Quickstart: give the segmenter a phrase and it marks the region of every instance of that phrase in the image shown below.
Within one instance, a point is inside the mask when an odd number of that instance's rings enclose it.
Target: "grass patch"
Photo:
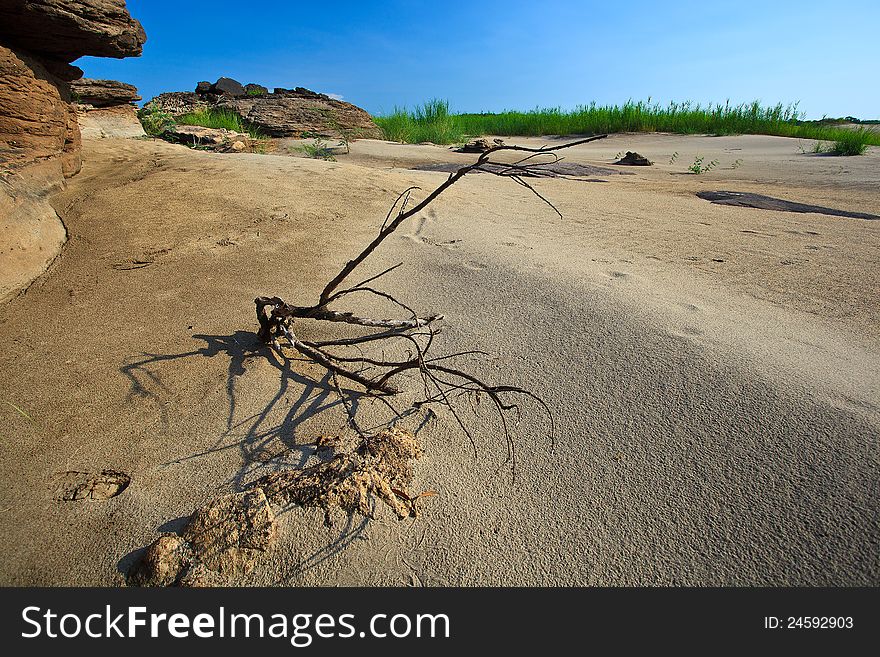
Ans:
[[[172,115],[157,108],[143,108],[138,111],[138,117],[147,135],[159,137],[168,129],[176,124]]]
[[[850,156],[864,154],[869,144],[877,144],[871,138],[877,138],[877,133],[866,128],[846,129],[838,137],[830,148],[829,153],[837,155]]]
[[[880,145],[880,133],[864,128],[852,129],[824,122],[804,122],[795,104],[764,107],[759,102],[737,105],[728,103],[703,106],[689,102],[660,105],[650,101],[628,102],[623,105],[584,105],[568,111],[557,108],[539,108],[529,111],[506,111],[498,113],[450,113],[447,101],[434,99],[411,111],[397,107],[391,114],[375,118],[388,140],[412,143],[427,141],[442,144],[460,143],[468,136],[487,135],[528,136],[616,133],[625,132],[665,132],[681,134],[761,134],[812,139],[851,144]]]
[[[203,110],[188,113],[177,117],[176,122],[183,125],[192,125],[210,128],[222,128],[236,132],[248,134],[256,140],[264,136],[260,130],[245,120],[239,115],[231,110],[219,108],[208,108]]]
[[[462,123],[462,115],[454,115],[449,112],[448,100],[432,99],[411,111],[404,108],[396,108],[392,114],[382,117],[376,117],[376,122],[383,130],[388,140],[409,143],[431,142],[438,144],[450,144],[464,142],[467,132]]]
[[[323,139],[317,138],[311,143],[306,143],[292,148],[293,151],[302,153],[308,157],[316,159],[322,159],[328,161],[336,161],[332,148]]]

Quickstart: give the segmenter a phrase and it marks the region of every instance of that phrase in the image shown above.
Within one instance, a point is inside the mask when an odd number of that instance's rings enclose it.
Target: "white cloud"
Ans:
[[[330,98],[336,100],[340,100],[340,101],[344,99],[344,96],[340,94],[334,93],[327,93],[329,94],[325,94]]]

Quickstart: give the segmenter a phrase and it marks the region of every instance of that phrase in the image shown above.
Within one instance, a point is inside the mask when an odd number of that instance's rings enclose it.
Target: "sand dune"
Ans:
[[[877,266],[880,221],[712,205],[694,194],[706,190],[748,191],[857,212],[880,213],[880,151],[850,159],[799,154],[796,139],[619,135],[567,152],[567,161],[608,168],[618,151],[635,150],[657,163],[588,181],[550,180],[536,183],[564,214],[562,219],[520,186],[484,174],[468,177],[392,238],[368,263],[372,273],[402,260],[407,264],[387,278],[387,290],[417,308],[446,315],[441,351],[484,349],[495,357],[470,366],[486,378],[539,391],[555,412],[558,442],[551,451],[541,410],[527,405],[515,433],[520,460],[514,482],[496,422],[486,412],[475,418],[478,459],[448,412],[412,418],[426,452],[417,465],[415,486],[439,493],[424,503],[421,517],[398,522],[390,512],[369,523],[357,518],[324,529],[320,510],[295,508],[281,512],[278,545],[241,584],[328,585],[553,585],[878,585],[878,437],[880,433],[880,276]],[[305,464],[318,433],[344,430],[347,417],[321,367],[303,360],[279,361],[257,343],[252,298],[265,293],[312,302],[324,281],[374,235],[396,193],[414,184],[430,190],[447,176],[418,166],[473,160],[444,148],[359,140],[337,163],[273,155],[217,155],[152,141],[104,139],[84,142],[85,168],[53,202],[71,238],[45,276],[0,309],[0,405],[4,443],[0,580],[3,584],[116,585],[139,550],[212,497],[239,489],[282,463]],[[127,472],[132,481],[122,494],[104,501],[56,501],[52,490],[59,472],[104,470]],[[366,426],[388,419],[383,406],[363,400],[357,415]],[[696,156],[720,160],[718,168],[698,176],[685,171]]]

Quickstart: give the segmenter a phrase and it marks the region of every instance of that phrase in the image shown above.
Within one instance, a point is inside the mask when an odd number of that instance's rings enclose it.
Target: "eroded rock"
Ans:
[[[645,157],[635,152],[627,151],[623,157],[613,163],[617,165],[638,166],[651,166],[653,163]]]
[[[235,80],[227,77],[221,77],[210,87],[210,92],[218,95],[237,96],[244,96],[246,92],[245,88],[242,84]]]
[[[84,55],[119,58],[140,55],[146,36],[141,24],[130,16],[126,8],[125,0],[49,0],[0,0],[0,39],[33,53],[38,53],[60,61],[70,62]]]
[[[218,497],[194,512],[180,534],[164,534],[147,547],[141,558],[127,572],[127,581],[130,586],[218,586],[227,584],[234,578],[251,572],[260,556],[273,545],[277,531],[275,516],[262,489],[257,488],[247,491]]]
[[[131,104],[141,99],[135,86],[114,80],[82,78],[71,82],[71,91],[74,101],[82,105],[88,105],[98,108]]]
[[[82,70],[68,63],[84,55],[120,57],[139,55],[146,37],[140,24],[129,15],[123,0],[0,0],[0,193],[1,226],[4,248],[0,250],[0,300],[6,299],[16,289],[27,284],[41,274],[58,253],[66,238],[63,225],[46,200],[48,195],[63,186],[63,179],[76,174],[81,168],[81,139],[77,115],[71,103],[70,82],[82,76]]]
[[[457,149],[457,152],[468,153],[483,153],[496,146],[503,146],[504,144],[503,140],[495,138],[491,142],[485,138],[476,138]]]
[[[204,83],[198,83],[195,92],[169,92],[158,95],[146,104],[146,108],[156,108],[177,117],[187,113],[214,107],[233,111],[266,135],[274,137],[311,137],[318,136],[354,139],[359,138],[380,138],[384,135],[366,111],[352,104],[303,88],[289,89],[277,88],[271,93],[264,87],[251,83],[241,89],[240,93],[221,92],[217,86],[218,82],[206,88]],[[235,88],[230,84],[224,84],[227,90]]]

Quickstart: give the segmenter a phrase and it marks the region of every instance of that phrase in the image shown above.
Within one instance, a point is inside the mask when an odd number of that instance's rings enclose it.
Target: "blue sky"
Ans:
[[[851,115],[861,118],[880,118],[876,30],[880,22],[880,1],[848,0],[844,3],[739,0],[590,2],[497,0],[425,2],[304,2],[127,0],[129,11],[144,24],[148,37],[142,57],[119,60],[83,58],[77,62],[87,77],[119,79],[137,85],[145,100],[164,91],[190,91],[200,79],[212,81],[223,75],[271,87],[302,87],[341,96],[373,113],[390,112],[396,106],[412,106],[430,98],[445,98],[456,111],[491,111],[545,107],[571,108],[594,101],[603,104],[651,98],[655,101],[744,102],[758,99],[767,104],[798,102],[808,118]]]

